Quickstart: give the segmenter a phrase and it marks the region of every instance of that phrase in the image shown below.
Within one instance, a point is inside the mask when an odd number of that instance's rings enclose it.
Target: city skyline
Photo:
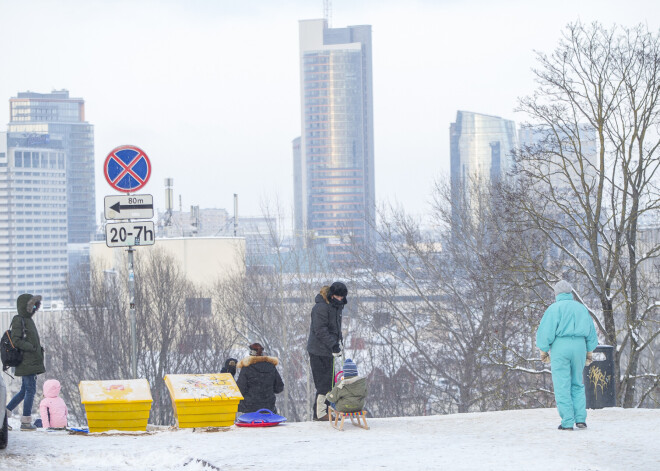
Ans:
[[[277,199],[288,213],[293,209],[293,172],[291,166],[291,141],[301,127],[297,60],[298,20],[322,17],[322,2],[243,2],[236,4],[209,1],[69,2],[71,8],[61,9],[56,2],[29,0],[22,2],[0,1],[0,41],[16,46],[3,48],[3,61],[12,71],[0,80],[0,99],[7,99],[25,90],[45,93],[66,88],[72,95],[85,97],[89,121],[95,124],[96,217],[102,210],[103,195],[116,193],[102,179],[102,163],[108,152],[119,145],[134,144],[148,152],[154,171],[143,192],[153,194],[156,209],[164,209],[164,177],[175,177],[175,198],[182,194],[183,206],[232,208],[234,192],[239,195],[239,214],[258,215],[263,201]],[[373,26],[374,116],[377,203],[396,201],[415,215],[426,213],[435,178],[449,180],[449,126],[458,110],[468,110],[524,122],[514,111],[517,98],[533,92],[534,50],[552,53],[566,24],[571,21],[617,23],[630,27],[642,22],[657,29],[660,6],[641,2],[623,5],[616,2],[559,2],[541,7],[518,1],[491,2],[353,2],[333,1],[332,27],[368,24]],[[30,18],[31,34],[26,35],[18,18]],[[43,54],[44,45],[63,54]],[[7,111],[0,119],[9,122]]]

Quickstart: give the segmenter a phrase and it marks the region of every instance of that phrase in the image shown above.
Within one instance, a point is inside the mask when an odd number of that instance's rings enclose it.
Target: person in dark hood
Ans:
[[[324,286],[316,297],[314,306],[311,313],[311,322],[307,346],[316,393],[316,399],[313,405],[313,420],[327,420],[327,407],[326,394],[332,389],[333,379],[333,356],[341,356],[342,344],[342,311],[347,302],[348,291],[346,285],[338,281],[329,286]]]
[[[234,358],[230,358],[226,359],[223,367],[220,372],[221,373],[230,373],[234,378],[236,374],[236,367],[238,360]]]
[[[284,389],[284,384],[276,367],[279,362],[277,358],[263,355],[264,348],[258,343],[249,344],[250,355],[239,362],[237,366],[240,370],[237,385],[244,399],[239,403],[238,411],[242,413],[254,412],[266,408],[277,414],[275,405],[276,401],[275,394],[281,393]]]
[[[45,372],[44,359],[44,350],[41,345],[37,329],[32,317],[40,306],[42,297],[29,294],[21,294],[17,299],[17,309],[18,315],[14,316],[11,323],[11,339],[15,346],[24,353],[22,361],[15,369],[15,375],[22,377],[21,389],[11,400],[7,406],[7,410],[11,413],[23,400],[23,413],[21,419],[21,430],[36,430],[35,426],[31,424],[32,408],[36,391],[36,376]]]

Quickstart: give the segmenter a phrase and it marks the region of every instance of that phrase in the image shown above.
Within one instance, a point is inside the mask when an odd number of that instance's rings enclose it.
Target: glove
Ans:
[[[585,366],[589,366],[593,361],[593,352],[587,352],[586,357]]]
[[[336,357],[341,355],[341,348],[339,344],[335,344],[332,348],[333,357],[334,356]]]
[[[540,358],[543,363],[549,364],[550,362],[550,356],[548,352],[545,352],[541,350],[540,353]]]

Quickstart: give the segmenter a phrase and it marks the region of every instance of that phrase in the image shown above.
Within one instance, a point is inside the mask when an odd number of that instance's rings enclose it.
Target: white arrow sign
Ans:
[[[137,195],[117,195],[105,196],[104,201],[104,214],[106,219],[148,219],[152,218],[154,214],[153,207],[153,196],[149,194]]]

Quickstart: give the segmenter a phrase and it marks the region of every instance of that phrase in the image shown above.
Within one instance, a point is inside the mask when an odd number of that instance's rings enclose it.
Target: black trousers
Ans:
[[[317,419],[316,406],[316,401],[319,395],[326,395],[332,389],[333,379],[333,357],[328,357],[316,355],[310,353],[310,364],[315,387],[316,389],[316,397],[313,406],[313,417]],[[325,404],[329,404],[327,400]]]

